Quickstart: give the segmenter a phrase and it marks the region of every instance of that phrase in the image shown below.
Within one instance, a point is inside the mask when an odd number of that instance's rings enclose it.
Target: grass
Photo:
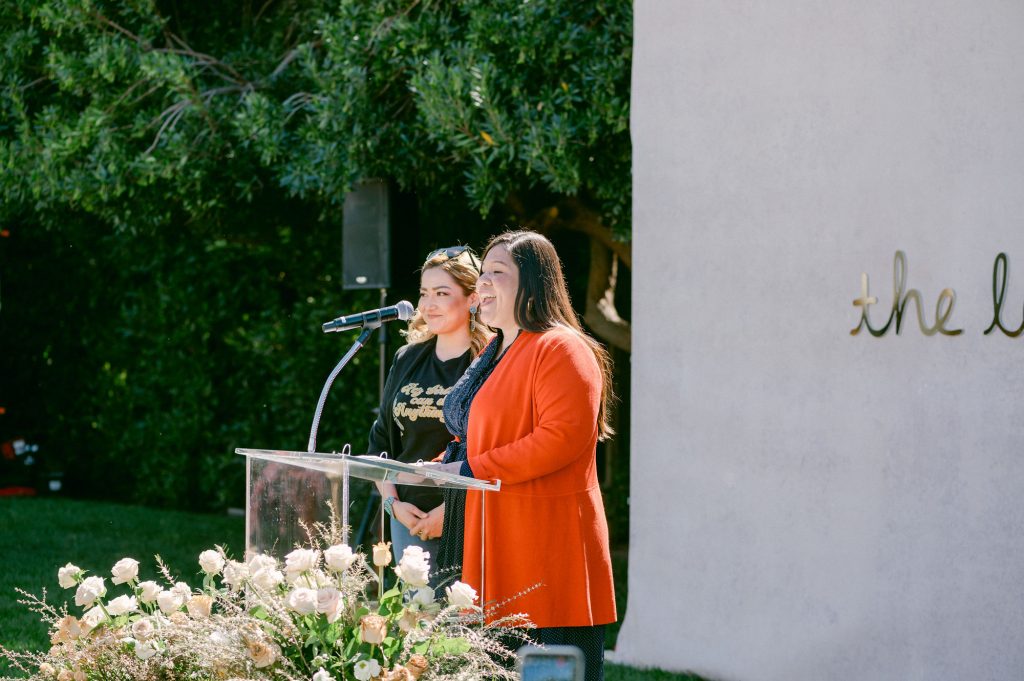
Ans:
[[[708,681],[704,678],[694,675],[668,672],[657,669],[638,669],[625,666],[606,663],[605,668],[605,681]]]
[[[70,561],[93,574],[109,577],[109,569],[119,559],[127,556],[140,560],[140,579],[157,579],[154,557],[158,553],[176,576],[194,584],[200,581],[197,557],[200,552],[217,544],[224,545],[231,554],[240,556],[244,551],[244,520],[240,518],[161,510],[102,502],[78,501],[56,498],[0,498],[0,636],[0,642],[12,649],[42,649],[48,646],[47,631],[34,615],[17,602],[16,586],[38,595],[45,587],[48,602],[58,604],[67,599],[73,603],[73,594],[60,589],[56,577],[58,568]],[[606,681],[702,681],[699,677],[656,670],[642,670],[609,663],[606,667]],[[625,554],[616,554],[615,560],[617,595],[620,618],[625,611]],[[618,630],[610,627],[609,637],[613,642]],[[0,662],[0,677],[10,672]]]
[[[151,509],[107,503],[48,498],[0,498],[0,557],[4,558],[0,572],[0,641],[12,648],[42,648],[48,645],[47,631],[35,616],[17,603],[16,586],[37,595],[45,587],[49,603],[60,603],[66,598],[73,602],[73,594],[62,590],[56,582],[57,569],[69,562],[109,579],[110,566],[125,555],[140,560],[140,579],[157,579],[154,554],[160,554],[173,573],[191,583],[199,583],[197,557],[200,551],[222,543],[236,556],[244,552],[244,519]]]

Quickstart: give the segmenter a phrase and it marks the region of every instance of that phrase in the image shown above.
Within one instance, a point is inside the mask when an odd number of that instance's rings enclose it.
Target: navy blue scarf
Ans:
[[[500,330],[473,362],[446,397],[443,407],[444,420],[449,432],[459,440],[448,443],[443,460],[444,463],[466,461],[469,412],[474,398],[500,360],[498,352],[502,344],[502,334]],[[436,564],[444,582],[460,579],[463,554],[464,526],[466,491],[461,489],[442,489],[445,507],[443,529]]]

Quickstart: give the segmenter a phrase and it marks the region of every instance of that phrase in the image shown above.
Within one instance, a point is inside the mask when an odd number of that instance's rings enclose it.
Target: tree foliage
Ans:
[[[613,268],[629,261],[630,182],[629,93],[632,3],[483,0],[452,2],[409,0],[268,0],[258,3],[186,3],[179,0],[0,0],[0,223],[12,236],[0,243],[0,337],[6,397],[20,429],[51,433],[51,447],[63,447],[75,478],[93,486],[101,478],[115,489],[153,503],[217,506],[239,501],[225,496],[224,476],[239,476],[240,467],[228,454],[234,446],[302,446],[318,385],[343,349],[316,333],[316,324],[341,310],[375,306],[368,293],[338,294],[338,225],[343,195],[359,177],[388,177],[432,204],[469,204],[483,220],[580,229],[595,242],[592,296],[603,320],[615,317]],[[375,363],[365,357],[348,374],[346,403],[371,405],[375,391]],[[369,419],[366,411],[338,409],[324,422],[359,445]]]

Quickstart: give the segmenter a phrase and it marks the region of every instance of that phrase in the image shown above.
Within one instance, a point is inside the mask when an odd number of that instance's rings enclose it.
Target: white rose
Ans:
[[[286,555],[285,560],[285,571],[290,576],[313,570],[317,565],[319,558],[319,552],[309,549],[297,549]]]
[[[223,581],[234,590],[238,590],[241,586],[243,581],[249,576],[249,567],[244,563],[233,561],[229,561],[225,566],[223,572]]]
[[[138,584],[139,592],[139,600],[143,603],[147,604],[152,603],[156,600],[157,596],[161,591],[161,587],[154,581],[145,581]]]
[[[273,570],[277,568],[277,562],[273,557],[262,554],[255,554],[248,562],[248,566],[251,573],[254,573],[260,570],[265,569]]]
[[[112,582],[114,585],[126,583],[136,579],[138,575],[139,561],[129,558],[122,558],[112,567],[111,572],[113,577]]]
[[[291,586],[301,586],[315,589],[333,586],[336,584],[329,575],[320,569],[315,569],[311,571],[298,573],[288,573],[285,578]]]
[[[334,681],[333,677],[321,666],[317,672],[312,675],[312,681]]]
[[[315,588],[325,588],[334,587],[335,583],[331,576],[322,570],[314,570],[309,575],[312,581],[312,586]]]
[[[176,582],[171,589],[171,591],[181,596],[183,600],[187,600],[192,594],[192,589],[187,583],[183,582]]]
[[[61,587],[67,589],[73,587],[81,576],[82,572],[81,568],[72,564],[70,562],[58,570],[58,580]]]
[[[160,609],[164,614],[169,615],[179,610],[185,602],[185,598],[178,592],[171,590],[164,590],[157,594],[157,602]]]
[[[284,575],[278,570],[271,568],[263,568],[256,571],[252,576],[252,582],[258,587],[267,591],[273,590],[284,581]]]
[[[398,566],[394,569],[399,578],[408,585],[414,587],[423,587],[427,585],[429,580],[429,554],[418,546],[409,546],[404,551]]]
[[[477,597],[477,592],[470,586],[461,581],[457,581],[451,586],[446,588],[446,592],[449,604],[454,606],[465,607],[472,606]]]
[[[328,567],[335,571],[340,572],[346,571],[355,562],[356,556],[349,545],[343,544],[339,544],[331,547],[324,551],[324,558]]]
[[[420,613],[406,608],[398,622],[398,627],[403,632],[408,633],[414,629],[420,618]]]
[[[123,595],[114,599],[107,604],[107,610],[110,615],[116,616],[136,611],[138,607],[136,599],[137,598]]]
[[[323,614],[334,610],[341,597],[340,592],[335,588],[330,587],[317,590],[316,594],[317,598],[316,607],[317,612]]]
[[[141,641],[145,641],[152,637],[155,631],[155,628],[152,622],[149,618],[143,618],[133,623],[131,627],[132,634],[135,639]]]
[[[79,621],[84,633],[87,633],[98,626],[101,623],[107,619],[101,607],[96,606],[85,612]]]
[[[137,657],[142,660],[147,660],[151,658],[159,652],[159,649],[155,640],[146,641],[136,642],[134,646],[134,651]]]
[[[335,588],[330,587],[317,590],[316,612],[326,615],[329,623],[333,623],[339,619],[343,612],[343,601],[341,593]]]
[[[225,560],[219,552],[211,549],[203,551],[199,556],[199,564],[201,568],[207,575],[218,575],[225,565]]]
[[[294,589],[288,594],[286,602],[287,606],[292,610],[302,615],[306,615],[314,613],[317,605],[317,592],[312,589],[300,587]]]
[[[368,660],[362,660],[356,663],[354,669],[354,674],[359,681],[366,681],[379,675],[381,670],[379,663],[374,659]]]
[[[429,587],[423,587],[416,590],[413,595],[412,601],[421,606],[429,606],[435,601],[435,591]]]
[[[79,585],[75,595],[75,601],[76,605],[84,607],[89,607],[99,598],[105,595],[106,591],[103,578],[96,576],[85,578]]]

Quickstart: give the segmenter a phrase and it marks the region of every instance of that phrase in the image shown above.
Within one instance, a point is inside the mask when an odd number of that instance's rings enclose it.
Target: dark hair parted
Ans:
[[[553,245],[544,235],[528,230],[507,231],[491,239],[484,251],[483,258],[493,247],[502,246],[507,250],[518,268],[519,283],[514,310],[516,324],[523,330],[539,333],[561,326],[573,330],[583,339],[593,352],[602,375],[601,403],[598,415],[599,440],[605,440],[615,433],[607,420],[612,399],[612,371],[610,355],[604,347],[584,331],[570,300],[561,262]]]

